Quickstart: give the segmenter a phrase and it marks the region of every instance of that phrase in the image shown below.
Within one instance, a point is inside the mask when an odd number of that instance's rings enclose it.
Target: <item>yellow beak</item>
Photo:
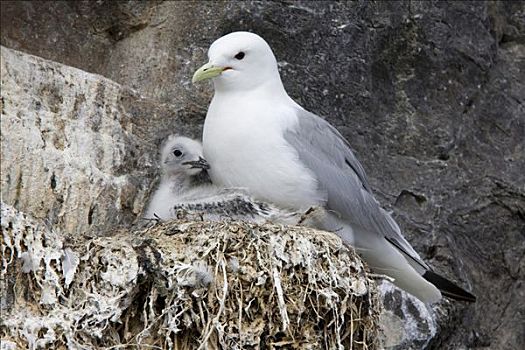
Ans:
[[[213,78],[218,76],[223,72],[225,68],[224,67],[216,66],[212,65],[211,63],[207,63],[198,69],[194,74],[192,80],[193,83],[204,80]]]

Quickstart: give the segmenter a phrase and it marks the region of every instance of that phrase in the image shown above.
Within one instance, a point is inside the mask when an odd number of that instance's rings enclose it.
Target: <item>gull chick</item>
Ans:
[[[207,173],[209,166],[202,154],[202,144],[198,141],[182,136],[173,135],[168,137],[161,148],[161,166],[162,174],[160,183],[150,202],[144,218],[166,220],[176,218],[179,211],[200,215],[205,220],[215,221],[225,219],[233,219],[258,223],[271,222],[282,224],[294,224],[316,220],[324,214],[321,210],[314,210],[304,215],[292,211],[284,210],[261,201],[256,201],[243,190],[239,188],[224,188],[213,185]]]
[[[188,192],[195,192],[195,188],[205,189],[211,186],[211,182],[206,171],[209,166],[202,156],[202,146],[200,142],[183,136],[171,135],[166,140],[161,148],[161,155],[160,160],[162,173],[160,183],[150,201],[148,208],[145,213],[144,218],[152,219],[157,217],[164,220],[173,217],[172,209],[174,205],[187,197]]]
[[[212,78],[215,92],[206,116],[203,134],[204,155],[210,165],[210,175],[213,182],[219,186],[245,188],[254,198],[296,211],[304,210],[309,207],[324,207],[328,213],[321,228],[335,232],[348,244],[354,247],[373,270],[391,277],[396,285],[425,302],[438,302],[442,294],[459,300],[474,301],[473,295],[433,272],[403,236],[399,227],[389,213],[385,211],[375,199],[364,170],[348,143],[336,129],[320,117],[305,110],[288,96],[281,81],[275,56],[266,41],[257,35],[249,32],[235,32],[217,39],[208,50],[209,62],[195,72],[193,82]]]

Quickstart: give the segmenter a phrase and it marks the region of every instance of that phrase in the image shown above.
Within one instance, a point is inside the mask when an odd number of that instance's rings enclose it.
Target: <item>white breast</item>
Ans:
[[[302,209],[319,204],[324,198],[318,190],[317,182],[313,174],[300,163],[296,152],[283,138],[283,132],[297,122],[297,117],[293,108],[283,102],[268,106],[250,104],[238,99],[233,100],[214,98],[210,106],[204,127],[203,139],[204,155],[211,167],[210,172],[213,182],[221,186],[245,188],[250,194],[259,199],[272,202],[283,207]]]

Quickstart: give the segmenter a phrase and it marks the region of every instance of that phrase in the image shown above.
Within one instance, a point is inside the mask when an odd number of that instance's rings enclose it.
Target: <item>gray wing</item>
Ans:
[[[296,150],[302,163],[316,175],[320,188],[328,193],[327,207],[340,215],[347,221],[354,225],[358,225],[367,232],[382,234],[389,242],[395,246],[408,258],[425,270],[429,269],[402,235],[399,227],[390,215],[380,205],[374,197],[366,176],[364,169],[355,156],[349,144],[337,130],[323,119],[307,111],[297,109],[299,123],[296,129],[285,131],[284,137]]]

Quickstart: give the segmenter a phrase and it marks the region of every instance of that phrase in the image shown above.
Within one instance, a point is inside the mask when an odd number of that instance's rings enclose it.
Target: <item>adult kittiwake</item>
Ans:
[[[403,236],[397,224],[375,199],[363,168],[352,151],[348,143],[334,127],[316,115],[305,110],[288,96],[280,79],[276,58],[266,41],[257,35],[249,32],[235,32],[220,38],[211,45],[208,52],[209,62],[195,72],[193,82],[212,78],[215,93],[208,110],[204,126],[203,139],[204,154],[211,167],[209,172],[213,182],[221,186],[245,188],[257,199],[298,211],[317,206],[325,207],[329,213],[320,228],[336,232],[345,242],[353,246],[375,272],[385,274],[393,278],[395,284],[425,302],[436,302],[444,295],[459,300],[474,301],[475,297],[432,271]]]
[[[179,211],[199,215],[205,220],[213,220],[230,219],[261,223],[268,221],[281,224],[296,224],[300,222],[309,222],[323,216],[323,212],[318,209],[305,216],[297,212],[281,209],[274,205],[255,200],[240,188],[233,188],[227,189],[213,185],[207,173],[209,166],[202,154],[202,145],[199,141],[178,135],[170,135],[161,147],[161,181],[151,200],[143,218],[149,219],[159,219],[164,220],[176,218]]]

